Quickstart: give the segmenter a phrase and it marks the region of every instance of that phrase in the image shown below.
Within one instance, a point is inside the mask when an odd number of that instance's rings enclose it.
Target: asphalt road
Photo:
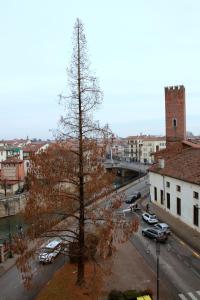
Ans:
[[[194,251],[187,245],[183,241],[176,237],[175,233],[172,233],[165,244],[160,244],[159,266],[160,270],[160,279],[170,290],[173,296],[173,299],[181,300],[200,300],[200,257],[194,254]],[[156,273],[157,262],[156,249],[156,242],[146,237],[143,237],[141,232],[143,228],[150,227],[154,225],[149,225],[143,221],[141,215],[142,211],[136,213],[126,213],[126,217],[130,218],[134,217],[134,214],[138,215],[140,222],[139,230],[131,239],[132,244],[133,244],[143,257],[151,268]],[[145,180],[141,180],[141,182],[134,187],[129,190],[127,190],[126,194],[129,195],[134,191],[140,191],[145,195],[148,191],[148,186]],[[128,205],[124,204],[124,210]]]
[[[200,299],[200,258],[194,255],[193,250],[185,244],[173,234],[169,238],[167,243],[162,245],[159,258],[160,262],[160,278],[165,285],[170,289],[173,295],[173,299],[181,300],[196,300]],[[50,280],[56,270],[57,270],[65,263],[65,258],[60,254],[56,259],[53,264],[46,265],[44,266],[38,263],[37,261],[33,262],[33,271],[34,275],[33,282],[33,287],[30,291],[26,291],[23,286],[21,276],[15,267],[12,268],[2,276],[0,278],[0,300],[30,300],[34,299],[46,282]],[[141,212],[136,213],[140,220],[140,224],[139,231],[131,239],[131,241],[141,254],[155,273],[156,271],[156,259],[155,242],[142,236],[141,232],[142,228],[149,227],[141,218]],[[133,191],[141,191],[142,195],[149,193],[148,192],[148,187],[146,179],[140,179],[140,182],[136,185],[129,188],[125,191],[126,196],[131,195]],[[126,213],[126,217],[130,218],[134,217],[132,213]],[[125,203],[123,209],[129,206]]]
[[[65,262],[65,258],[63,255],[59,255],[55,260],[53,264],[44,265],[40,264],[37,261],[33,262],[33,286],[31,290],[27,291],[23,286],[21,275],[15,266],[13,267],[2,276],[0,278],[0,300],[34,300],[37,295],[46,282],[50,280],[56,270],[58,270]]]

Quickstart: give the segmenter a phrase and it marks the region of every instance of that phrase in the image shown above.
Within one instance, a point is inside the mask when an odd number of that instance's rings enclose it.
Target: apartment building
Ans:
[[[165,137],[161,136],[154,136],[140,135],[138,136],[130,136],[126,138],[126,143],[124,151],[124,155],[126,160],[129,161],[133,161],[150,164],[154,162],[154,156],[153,154],[157,151],[164,149],[165,149],[166,145],[166,142]]]

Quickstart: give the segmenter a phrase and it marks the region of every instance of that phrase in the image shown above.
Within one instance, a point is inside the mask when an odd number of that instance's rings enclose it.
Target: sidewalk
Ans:
[[[12,257],[14,258],[9,258],[5,261],[2,263],[0,263],[0,277],[11,268],[15,265],[16,259],[16,257]]]
[[[151,289],[153,292],[153,296],[156,300],[156,274],[149,266],[144,259],[131,243],[130,240],[124,244],[120,245],[120,246],[115,255],[112,259],[113,259],[112,270],[112,274],[108,277],[106,277],[106,281],[104,287],[105,291],[118,290],[123,291],[133,289],[140,290]],[[160,299],[165,300],[174,299],[168,288],[160,281]],[[107,300],[107,297],[103,297],[102,300]]]
[[[172,232],[173,232],[187,244],[196,251],[199,256],[200,254],[200,233],[196,230],[190,227],[179,219],[173,216],[168,212],[164,210],[155,204],[151,202],[150,205],[150,211],[154,212],[158,217],[160,221],[166,222],[170,227]],[[141,203],[142,207],[145,211],[148,199],[142,199],[140,203]]]

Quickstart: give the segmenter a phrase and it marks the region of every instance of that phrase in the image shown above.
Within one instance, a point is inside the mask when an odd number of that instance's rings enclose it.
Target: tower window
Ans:
[[[173,127],[176,128],[177,126],[177,119],[175,117],[173,120]]]

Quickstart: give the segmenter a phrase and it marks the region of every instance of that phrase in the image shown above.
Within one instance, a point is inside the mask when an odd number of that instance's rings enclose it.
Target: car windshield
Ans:
[[[152,219],[155,219],[157,217],[154,215],[150,215],[151,220]]]
[[[40,252],[41,254],[46,253],[51,253],[53,250],[50,248],[42,248]]]

